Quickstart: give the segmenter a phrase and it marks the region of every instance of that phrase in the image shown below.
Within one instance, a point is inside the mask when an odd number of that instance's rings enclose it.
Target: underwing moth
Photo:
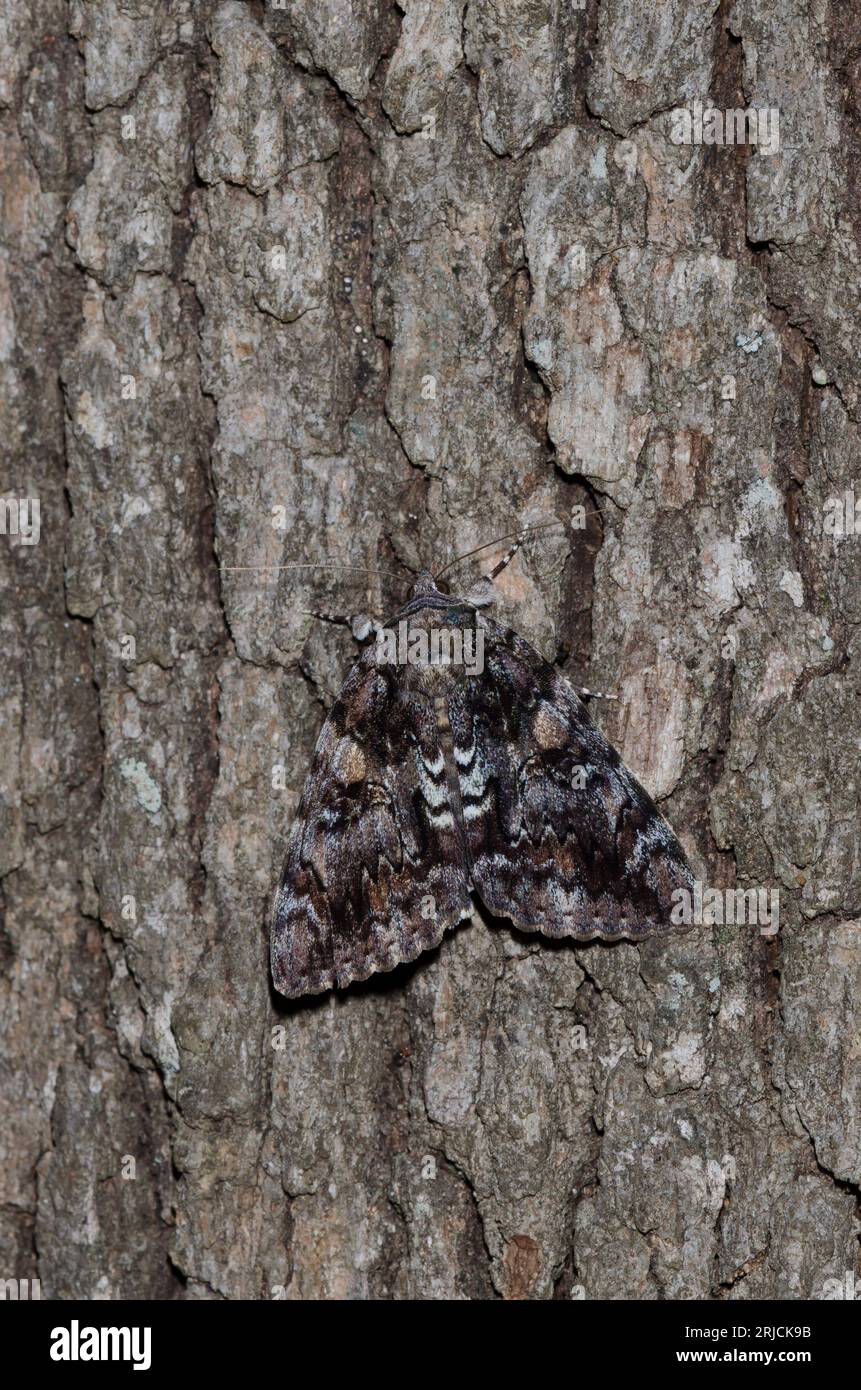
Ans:
[[[522,930],[554,938],[634,940],[671,928],[672,892],[693,887],[683,849],[647,794],[597,727],[566,679],[523,638],[481,612],[494,598],[491,583],[507,557],[478,588],[459,598],[443,593],[430,573],[424,570],[390,628],[380,629],[349,674],[319,737],[287,848],[271,928],[271,969],[276,988],[289,998],[340,988],[406,962],[437,946],[448,929],[471,915],[473,892],[490,912]]]

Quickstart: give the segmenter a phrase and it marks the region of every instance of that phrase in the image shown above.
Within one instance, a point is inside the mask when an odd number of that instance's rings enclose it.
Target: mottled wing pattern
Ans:
[[[488,620],[485,641],[485,671],[452,691],[449,707],[473,885],[487,908],[525,930],[537,930],[551,937],[638,938],[671,926],[672,891],[693,883],[681,847],[649,797],[587,715],[585,708],[556,670],[514,632]]]
[[[406,688],[403,667],[377,666],[372,649],[365,653],[349,676],[321,732],[297,816],[289,838],[284,869],[276,895],[271,938],[272,973],[277,990],[290,997],[343,986],[412,959],[438,944],[447,928],[470,914],[469,890],[462,845],[449,809],[444,758],[432,702]]]

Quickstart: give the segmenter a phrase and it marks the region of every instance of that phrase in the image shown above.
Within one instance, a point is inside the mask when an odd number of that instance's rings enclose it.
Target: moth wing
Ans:
[[[444,761],[434,709],[428,701],[405,688],[403,667],[378,664],[371,648],[352,670],[320,734],[298,812],[289,837],[283,871],[275,900],[271,934],[271,965],[275,988],[288,997],[317,993],[386,971],[436,946],[447,929],[472,913],[463,847],[450,811]]]
[[[672,926],[673,890],[692,887],[692,878],[682,848],[650,798],[588,715],[581,702],[555,669],[514,632],[488,620],[483,675],[471,678],[450,702],[450,714],[473,883],[484,904],[494,914],[507,916],[521,929],[539,931],[551,937],[639,938]]]

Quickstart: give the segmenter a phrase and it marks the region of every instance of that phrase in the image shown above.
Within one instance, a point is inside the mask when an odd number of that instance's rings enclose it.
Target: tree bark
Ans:
[[[9,0],[0,68],[3,497],[40,500],[39,544],[2,535],[0,990],[3,1035],[0,1277],[40,1278],[45,1298],[818,1298],[858,1269],[861,1156],[861,857],[859,853],[861,529],[828,532],[829,500],[860,489],[859,16],[825,0],[600,0],[449,0],[261,1]],[[553,945],[478,914],[429,957],[344,992],[286,1006],[271,990],[267,949],[269,904],[316,734],[356,652],[346,629],[307,612],[393,614],[419,569],[548,517],[560,519],[499,577],[504,618],[576,682],[620,694],[595,716],[679,833],[705,886],[780,891],[780,932],[719,924],[644,945]],[[780,148],[673,142],[674,110],[694,104],[779,110]],[[229,570],[327,561],[373,569]]]

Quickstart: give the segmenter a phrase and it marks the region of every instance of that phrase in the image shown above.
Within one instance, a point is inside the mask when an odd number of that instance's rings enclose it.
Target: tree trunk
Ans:
[[[860,509],[859,370],[859,15],[819,0],[601,0],[475,0],[227,3],[144,0],[9,0],[1,73],[4,498],[40,500],[40,538],[3,534],[2,756],[2,1277],[41,1278],[43,1296],[101,1298],[818,1298],[857,1269],[861,1172]],[[595,715],[675,827],[704,886],[779,891],[779,927],[718,923],[641,945],[553,945],[480,915],[412,965],[343,992],[287,1005],[273,993],[267,963],[268,908],[316,734],[356,652],[347,628],[306,615],[396,612],[417,569],[549,517],[564,523],[530,542],[499,581],[503,617],[575,681],[620,695]],[[686,143],[676,107],[778,110],[780,147],[712,143]],[[373,570],[226,570],[328,560]],[[456,571],[474,579],[505,544]]]

